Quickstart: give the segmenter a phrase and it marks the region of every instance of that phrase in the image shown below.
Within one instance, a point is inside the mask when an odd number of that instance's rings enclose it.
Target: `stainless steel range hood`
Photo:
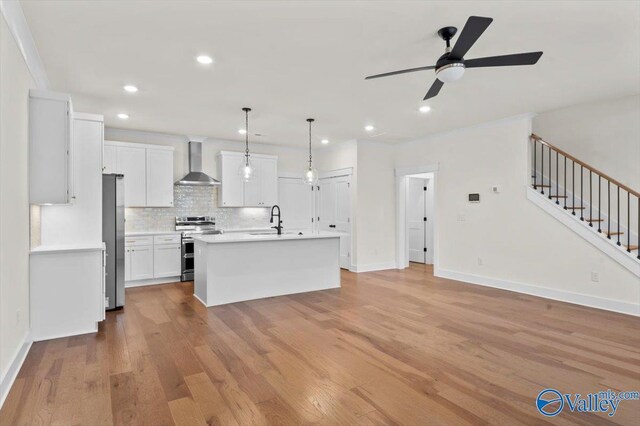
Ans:
[[[189,141],[189,173],[180,180],[175,182],[175,185],[211,186],[221,184],[221,182],[213,178],[202,172],[202,142]]]

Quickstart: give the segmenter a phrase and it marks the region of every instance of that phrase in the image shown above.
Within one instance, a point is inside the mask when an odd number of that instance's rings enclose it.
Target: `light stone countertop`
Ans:
[[[243,242],[279,241],[291,240],[310,239],[340,238],[340,234],[336,233],[324,232],[317,233],[309,232],[302,232],[301,236],[297,232],[283,233],[282,235],[278,235],[275,233],[268,233],[261,231],[264,233],[256,232],[259,236],[251,233],[229,233],[214,235],[200,235],[194,236],[194,240],[203,242],[209,244]]]

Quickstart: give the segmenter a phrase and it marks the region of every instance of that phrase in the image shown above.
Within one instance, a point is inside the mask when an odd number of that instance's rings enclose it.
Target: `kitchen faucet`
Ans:
[[[272,226],[272,228],[276,229],[278,235],[281,235],[282,231],[282,223],[281,218],[280,207],[277,205],[273,205],[271,209],[271,212],[270,223],[274,223],[274,216],[276,216],[276,214],[274,214],[274,211],[277,207],[277,216],[278,220],[277,222],[277,226]]]

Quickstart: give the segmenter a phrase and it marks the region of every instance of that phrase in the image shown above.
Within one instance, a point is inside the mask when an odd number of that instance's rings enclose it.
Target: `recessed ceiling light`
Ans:
[[[244,129],[239,129],[238,132],[240,134],[246,134],[246,130]]]
[[[374,126],[371,125],[367,125],[364,127],[365,131],[370,132],[374,130]]]
[[[321,142],[323,144],[328,144],[329,142],[329,140],[327,139],[322,139]]]
[[[428,113],[431,109],[431,107],[427,105],[424,105],[420,107],[419,110],[421,113]]]
[[[205,55],[199,55],[201,56],[197,56],[196,60],[200,63],[206,65],[214,63],[212,57]]]
[[[119,118],[125,120],[129,118],[129,115],[125,113],[118,113],[117,116]]]
[[[122,88],[126,91],[130,93],[134,93],[138,91],[138,89],[136,86],[132,85],[126,85]]]

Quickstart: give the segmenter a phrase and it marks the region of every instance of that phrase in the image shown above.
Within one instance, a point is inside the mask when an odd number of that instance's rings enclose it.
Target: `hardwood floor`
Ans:
[[[603,390],[640,391],[640,318],[636,318],[433,277],[431,267],[413,264],[409,269],[357,274],[342,272],[343,288],[247,302],[206,309],[192,297],[191,282],[128,289],[125,311],[110,313],[97,334],[34,343],[0,414],[1,425],[31,425],[42,424],[91,425],[116,424],[181,425],[322,424],[330,425],[429,424],[639,424],[640,401],[623,401],[614,417],[565,411],[550,419],[537,412],[534,399],[546,387],[581,394]]]

